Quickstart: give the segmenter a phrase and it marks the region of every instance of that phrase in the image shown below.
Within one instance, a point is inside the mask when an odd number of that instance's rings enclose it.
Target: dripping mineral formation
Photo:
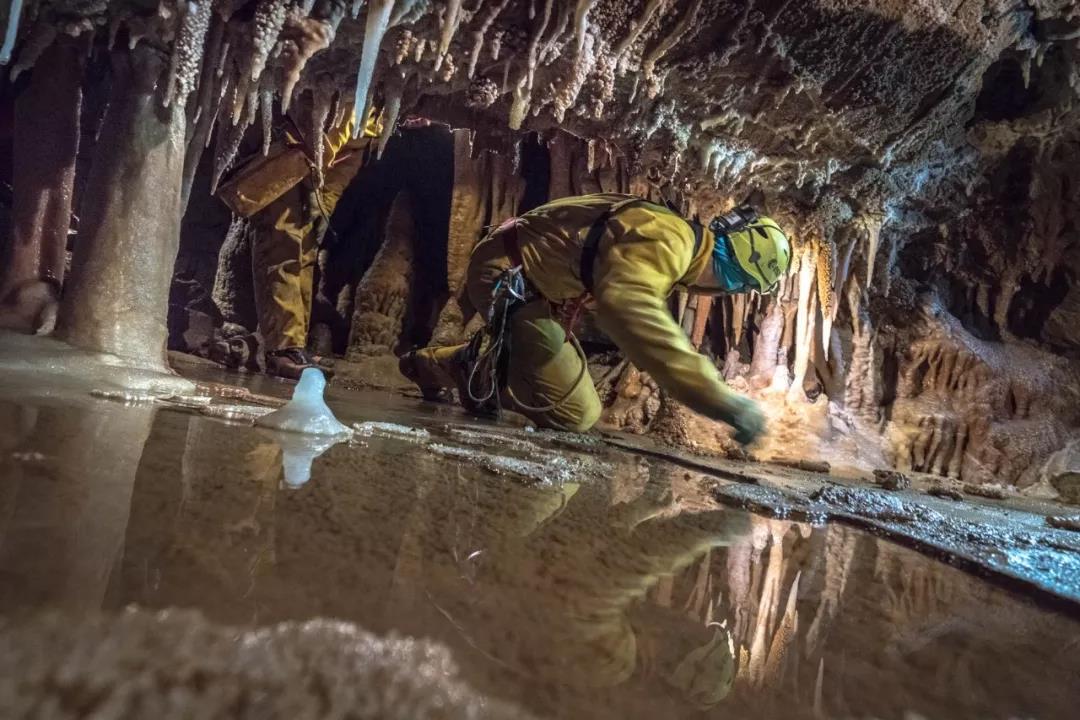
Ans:
[[[309,334],[314,349],[343,357],[341,377],[395,386],[393,355],[431,340],[460,341],[475,324],[460,298],[468,253],[488,227],[551,198],[600,190],[635,193],[705,219],[748,199],[792,229],[797,264],[777,295],[734,299],[673,298],[672,309],[695,344],[712,357],[728,382],[768,407],[771,431],[756,457],[806,456],[840,465],[887,467],[1054,493],[1074,486],[1080,460],[1080,244],[1077,237],[1079,6],[1070,0],[943,2],[936,0],[474,0],[161,0],[15,0],[7,5],[0,47],[13,189],[0,268],[0,323],[16,331],[48,333],[81,350],[113,355],[142,370],[167,371],[166,348],[212,356],[218,346],[249,348],[243,364],[261,363],[251,303],[250,231],[211,195],[252,153],[267,152],[287,110],[317,169],[328,152],[323,136],[355,111],[354,134],[363,135],[369,108],[381,119],[371,156],[323,230]],[[602,334],[582,332],[607,408],[606,427],[642,432],[706,451],[731,447],[723,428],[693,417],[614,353]]]

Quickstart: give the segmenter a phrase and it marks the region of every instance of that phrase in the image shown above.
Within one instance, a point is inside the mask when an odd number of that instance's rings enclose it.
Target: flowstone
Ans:
[[[195,392],[196,384],[166,370],[134,366],[130,359],[111,354],[80,349],[50,337],[30,336],[0,330],[0,371],[5,377],[6,384],[19,387],[21,393],[29,389],[39,389],[44,394],[53,392],[58,387],[89,391],[95,390],[115,389],[153,393],[185,395]]]

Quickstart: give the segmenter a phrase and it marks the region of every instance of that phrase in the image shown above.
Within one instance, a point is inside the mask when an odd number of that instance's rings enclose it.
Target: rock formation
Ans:
[[[978,482],[1038,483],[1045,458],[1080,438],[1080,297],[1076,207],[1079,5],[1073,0],[806,0],[369,0],[159,0],[30,0],[10,4],[0,62],[10,53],[6,91],[29,93],[60,42],[79,37],[88,50],[87,75],[112,74],[113,93],[82,205],[73,272],[62,299],[57,334],[71,343],[158,364],[164,338],[162,273],[171,272],[181,212],[193,192],[208,193],[302,92],[314,97],[314,138],[352,108],[384,111],[377,161],[356,182],[364,190],[334,218],[351,243],[328,237],[323,248],[349,262],[324,263],[314,320],[339,354],[363,355],[376,342],[361,315],[383,307],[397,338],[377,338],[385,350],[460,337],[469,318],[456,307],[464,256],[484,226],[556,196],[601,190],[634,191],[704,218],[749,199],[783,222],[795,239],[797,266],[775,297],[673,304],[685,328],[735,387],[761,398],[773,419],[773,440],[761,452],[793,452],[936,473]],[[641,429],[681,417],[588,331],[586,335],[614,407],[608,421]],[[400,301],[402,274],[386,273],[386,256],[406,257],[401,237],[387,237],[389,210],[404,190],[414,205],[410,298]],[[457,128],[450,143],[422,145],[398,121],[419,116]],[[37,179],[15,173],[15,197]],[[201,182],[196,170],[205,148],[211,170]],[[131,67],[143,84],[116,85]],[[73,105],[69,94],[55,99],[58,114]],[[64,196],[61,172],[48,192]],[[405,176],[425,178],[423,194]],[[124,288],[137,277],[141,295]],[[353,343],[348,329],[367,328]]]

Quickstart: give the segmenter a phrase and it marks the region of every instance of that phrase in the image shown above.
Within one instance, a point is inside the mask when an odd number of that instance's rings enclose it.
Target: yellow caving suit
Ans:
[[[306,346],[312,298],[314,269],[317,255],[317,219],[328,221],[342,195],[364,164],[370,139],[378,135],[377,121],[370,117],[362,137],[352,140],[355,119],[350,116],[343,125],[326,134],[324,154],[324,186],[317,190],[315,178],[310,177],[294,186],[253,216],[253,261],[256,308],[265,350],[269,352],[289,348]],[[286,144],[296,144],[296,140],[290,137]]]
[[[705,227],[696,254],[694,230],[685,219],[661,206],[641,201],[616,210],[607,223],[595,256],[593,298],[598,324],[637,368],[649,374],[663,389],[695,411],[715,419],[728,420],[736,410],[734,393],[724,384],[711,361],[697,352],[669,311],[666,299],[677,285],[690,286],[710,262],[716,237]],[[517,309],[511,320],[511,351],[507,382],[516,399],[531,406],[544,406],[565,397],[581,374],[583,361],[568,340],[552,306],[579,299],[586,291],[580,276],[581,255],[591,226],[605,212],[633,197],[614,194],[597,194],[559,199],[530,211],[516,220],[517,237],[525,277],[544,297]],[[484,318],[491,304],[492,287],[500,274],[513,264],[506,252],[501,227],[473,249],[465,285],[469,301]],[[516,408],[540,426],[583,432],[595,425],[603,408],[588,375],[559,407],[547,412],[533,413]],[[461,385],[461,369],[454,359],[461,347],[427,348],[416,353],[415,363],[421,386],[455,387]]]

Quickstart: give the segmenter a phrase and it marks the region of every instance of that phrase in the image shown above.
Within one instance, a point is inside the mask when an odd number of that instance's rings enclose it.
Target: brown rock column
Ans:
[[[370,267],[357,287],[355,307],[346,359],[359,361],[366,357],[391,354],[403,335],[409,306],[410,284],[413,278],[413,253],[417,232],[414,222],[413,199],[409,191],[405,190],[398,194],[393,203],[387,220],[383,244]]]
[[[174,106],[166,110],[154,88],[168,63],[163,54],[143,43],[133,50],[117,52],[113,58],[112,96],[101,130],[82,208],[80,239],[76,246],[71,276],[59,313],[55,336],[79,347],[125,356],[138,366],[164,369],[168,291],[178,248],[181,213],[181,183],[184,164],[184,115]]]
[[[13,211],[11,244],[0,268],[0,300],[8,312],[0,311],[0,326],[34,332],[37,310],[26,305],[44,300],[44,291],[30,294],[37,282],[44,280],[59,287],[64,278],[66,246],[71,216],[76,155],[78,150],[84,50],[77,40],[62,35],[44,53],[35,65],[28,86],[16,98],[14,110],[15,136],[13,151]]]

